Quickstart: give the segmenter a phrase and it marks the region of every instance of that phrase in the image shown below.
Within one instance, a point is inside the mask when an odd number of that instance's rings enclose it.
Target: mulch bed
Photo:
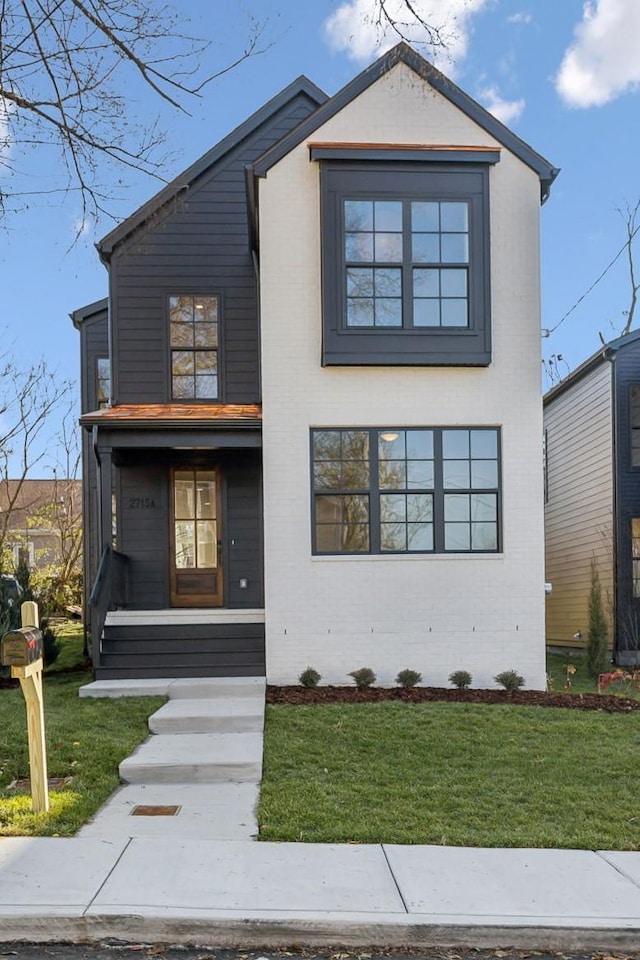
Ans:
[[[385,688],[375,687],[360,691],[356,687],[324,686],[305,688],[299,685],[283,686],[268,685],[266,699],[269,704],[303,705],[361,703],[374,703],[396,701],[411,703],[433,702],[440,701],[498,705],[511,705],[561,708],[583,710],[598,710],[610,713],[625,713],[640,710],[640,701],[607,694],[591,694],[549,693],[542,691],[525,690],[509,693],[503,690],[475,689],[460,691],[456,689],[430,687],[398,688]]]

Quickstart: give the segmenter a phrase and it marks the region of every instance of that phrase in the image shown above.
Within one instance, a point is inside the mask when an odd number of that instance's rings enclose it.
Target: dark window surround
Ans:
[[[336,427],[327,426],[312,428],[310,432],[310,461],[312,554],[316,556],[366,556],[375,555],[390,556],[399,555],[406,556],[462,554],[472,556],[480,554],[498,554],[502,552],[502,452],[501,431],[499,427],[479,425],[451,426],[385,426],[371,427],[344,426]],[[443,477],[443,432],[486,432],[495,434],[497,449],[497,486],[445,488]],[[380,481],[380,459],[377,453],[379,435],[413,431],[429,431],[433,433],[434,445],[434,483],[430,486],[387,486]],[[423,494],[432,493],[433,549],[399,550],[381,548],[380,494]],[[314,434],[325,433],[368,433],[368,484],[356,486],[352,484],[333,488],[315,486]],[[486,493],[496,496],[496,549],[446,549],[445,544],[445,495],[481,495]],[[368,501],[368,549],[329,551],[319,550],[317,546],[316,498],[323,496],[345,496],[366,497]],[[351,462],[346,457],[342,462]]]
[[[322,365],[488,365],[491,361],[489,217],[489,164],[495,162],[495,157],[482,164],[465,162],[433,163],[427,155],[418,162],[361,161],[353,162],[326,160],[321,163],[323,341]],[[346,324],[346,299],[343,203],[345,199],[391,199],[438,201],[466,201],[469,206],[470,263],[469,268],[469,325],[465,328],[348,328]]]
[[[629,403],[629,463],[632,468],[636,468],[640,467],[640,384],[630,384],[628,393]]]
[[[204,289],[201,285],[194,286],[186,284],[172,284],[170,288],[164,290],[166,327],[167,385],[168,398],[171,403],[195,405],[216,402],[224,402],[224,370],[223,331],[223,297],[221,291]],[[217,356],[216,374],[217,378],[217,392],[215,397],[200,397],[182,398],[173,396],[173,381],[172,354],[174,349],[171,344],[171,300],[176,297],[201,298],[213,298],[217,300],[217,345],[215,349]]]

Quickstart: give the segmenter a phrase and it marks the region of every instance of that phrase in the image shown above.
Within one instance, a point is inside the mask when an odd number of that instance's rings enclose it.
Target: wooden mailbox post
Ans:
[[[21,607],[22,629],[8,632],[2,639],[2,664],[11,667],[11,676],[19,679],[26,704],[32,804],[33,812],[48,812],[49,805],[47,767],[42,682],[43,660],[43,647],[42,634],[39,628],[39,616],[37,604],[28,600]]]

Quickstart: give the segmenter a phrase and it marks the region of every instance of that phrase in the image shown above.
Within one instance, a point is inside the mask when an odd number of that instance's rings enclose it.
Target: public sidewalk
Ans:
[[[120,765],[121,778],[128,780],[75,838],[0,838],[0,941],[98,941],[107,938],[136,942],[214,946],[270,947],[297,944],[316,946],[469,946],[567,950],[640,951],[640,853],[556,850],[488,849],[430,846],[264,843],[251,839],[258,828],[253,815],[259,782],[264,679],[232,682],[184,680],[138,681],[135,692],[164,692],[169,702],[149,719],[153,736]],[[105,681],[82,690],[82,696],[131,694],[131,683]],[[177,816],[137,816],[136,805],[175,805]]]

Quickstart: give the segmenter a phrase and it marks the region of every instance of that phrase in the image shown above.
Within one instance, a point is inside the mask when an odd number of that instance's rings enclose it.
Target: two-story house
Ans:
[[[327,682],[345,682],[348,671],[369,665],[386,684],[407,666],[422,672],[425,684],[445,684],[451,670],[466,669],[484,686],[502,669],[517,668],[533,688],[544,686],[544,561],[540,383],[539,214],[557,170],[405,44],[399,44],[330,98],[303,77],[295,81],[104,239],[98,249],[109,271],[109,298],[73,314],[82,342],[88,578],[93,585],[91,621],[95,667],[98,677],[266,673],[270,683],[294,682],[305,667],[313,665]]]

